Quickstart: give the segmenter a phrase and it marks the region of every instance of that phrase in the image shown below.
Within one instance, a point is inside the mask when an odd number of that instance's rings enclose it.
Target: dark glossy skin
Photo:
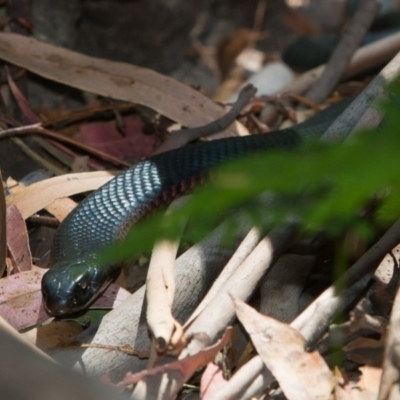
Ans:
[[[305,123],[290,129],[259,135],[236,137],[193,145],[154,156],[137,164],[112,180],[89,196],[75,209],[67,217],[58,230],[51,249],[51,269],[43,276],[42,289],[46,309],[51,314],[61,316],[78,312],[88,307],[106,288],[116,277],[121,269],[121,265],[96,265],[93,261],[93,255],[126,236],[128,228],[162,203],[167,204],[190,188],[209,169],[227,160],[257,151],[297,147],[305,138],[318,138],[330,124],[348,105],[350,101],[344,101],[312,118]]]
[[[102,293],[118,274],[120,268],[114,268],[114,271],[103,268],[89,260],[79,260],[75,263],[59,263],[54,265],[44,276],[42,280],[42,291],[44,299],[44,304],[47,312],[52,315],[62,316],[77,313],[88,307],[97,297],[98,293]]]

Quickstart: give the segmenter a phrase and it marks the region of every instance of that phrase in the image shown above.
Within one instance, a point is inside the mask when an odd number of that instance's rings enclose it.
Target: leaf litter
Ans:
[[[219,399],[222,392],[230,390],[228,376],[237,373],[237,365],[229,365],[229,361],[241,359],[224,354],[223,364],[217,354],[224,348],[234,351],[260,355],[264,366],[272,373],[271,383],[263,392],[275,397],[283,392],[287,399],[359,399],[361,393],[377,399],[382,377],[382,365],[389,362],[384,357],[384,349],[387,342],[388,315],[376,312],[372,288],[368,305],[358,303],[345,321],[335,325],[311,348],[296,329],[271,317],[264,316],[231,294],[237,316],[246,332],[246,349],[234,345],[227,330],[216,343],[208,343],[207,332],[202,336],[188,339],[204,343],[198,352],[179,358],[166,354],[150,353],[152,366],[139,372],[127,372],[116,386],[136,385],[132,398],[138,398],[151,387],[154,398],[174,398],[187,381],[191,382],[204,399]],[[146,69],[86,56],[17,35],[0,33],[0,58],[49,79],[110,98],[142,104],[170,119],[189,127],[203,125],[215,120],[223,114],[222,108],[197,91],[162,75]],[[112,178],[117,172],[84,172],[53,177],[26,187],[18,184],[9,185],[7,199],[7,244],[14,271],[0,280],[0,313],[16,330],[23,330],[41,323],[49,318],[44,309],[40,289],[40,281],[45,269],[36,267],[32,264],[29,234],[35,228],[29,220],[32,216],[42,217],[53,216],[61,222],[79,201],[81,194],[94,190]],[[89,122],[82,118],[76,138],[88,145],[121,158],[132,155],[137,159],[150,155],[159,139],[143,132],[143,124],[137,116],[130,115],[122,118],[122,125],[115,120],[104,122]],[[49,333],[33,336],[31,340],[44,349],[64,347],[84,335],[81,329],[58,320],[40,328],[49,329]],[[122,303],[130,294],[119,285],[112,284],[93,307],[113,308]],[[9,74],[8,83],[23,113],[32,123],[39,121],[23,94],[19,92]],[[386,290],[383,304],[389,312],[397,290]],[[398,257],[389,256],[386,261],[397,281]],[[375,276],[375,290],[387,289],[388,282],[381,283]],[[309,289],[302,286],[293,288],[298,302],[300,292]],[[396,332],[392,329],[390,336],[392,347],[396,344]],[[343,347],[336,353],[332,351],[332,342]],[[236,128],[232,126],[226,131],[236,135]],[[72,155],[75,160],[82,156],[74,150]],[[47,154],[44,158],[52,163],[56,161]],[[393,358],[399,349],[394,346]],[[251,381],[245,381],[250,390]],[[292,308],[286,313],[293,314]]]

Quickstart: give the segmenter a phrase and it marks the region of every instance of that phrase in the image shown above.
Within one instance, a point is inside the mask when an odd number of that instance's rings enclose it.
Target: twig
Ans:
[[[170,136],[153,154],[156,154],[171,150],[182,146],[194,140],[204,136],[208,136],[222,131],[228,128],[233,123],[244,107],[248,104],[250,100],[258,90],[251,85],[246,85],[241,91],[237,100],[230,111],[222,117],[203,126],[192,128],[178,130],[173,132]]]
[[[0,171],[0,276],[3,276],[4,272],[6,268],[7,247],[6,226],[6,206],[5,191],[3,186],[3,182],[1,170]]]
[[[336,283],[327,289],[300,315],[290,324],[294,328],[298,329],[310,345],[326,330],[335,315],[356,299],[362,295],[368,284],[374,271],[385,256],[389,252],[400,242],[400,221],[397,221],[374,246],[367,251],[348,271],[340,280],[352,285],[341,294],[337,294],[336,287],[343,287],[343,283]],[[249,399],[258,395],[275,380],[266,369],[260,357],[256,356],[251,360],[235,374],[226,386],[219,392],[216,398]]]
[[[149,351],[139,351],[134,349],[130,346],[121,346],[103,345],[99,343],[80,343],[77,347],[84,348],[92,348],[101,349],[109,351],[116,351],[121,352],[130,356],[135,356],[139,358],[140,359],[148,359],[150,354]]]
[[[222,246],[228,224],[223,224],[205,239],[191,248],[176,260],[176,290],[173,309],[173,314],[179,322],[184,321],[188,318],[215,280],[221,270],[221,267],[227,263],[234,249],[242,239],[250,228],[248,222],[243,221],[236,231],[237,235],[229,247]],[[148,329],[143,317],[144,287],[143,287],[130,296],[127,300],[104,317],[99,327],[90,328],[77,337],[80,342],[99,343],[105,345],[130,345],[139,351],[148,349],[150,344]],[[99,377],[108,372],[112,381],[122,380],[128,370],[134,373],[144,369],[147,363],[119,352],[111,352],[105,353],[104,350],[92,348],[86,349],[65,349],[59,348],[52,351],[52,356],[71,365],[75,365],[76,369],[84,370],[86,375]]]
[[[190,354],[195,354],[207,345],[214,342],[234,318],[235,314],[232,302],[232,297],[245,300],[252,294],[260,279],[269,268],[274,260],[286,249],[293,239],[297,228],[290,224],[283,229],[275,229],[257,245],[251,253],[229,278],[226,282],[218,295],[214,298],[213,302],[208,304],[192,323],[188,328],[186,334],[194,337],[187,347],[182,353],[180,357],[184,357]]]
[[[32,223],[50,226],[57,227],[61,224],[60,223],[55,217],[42,215],[33,215],[28,218],[28,221]]]
[[[343,140],[359,127],[365,128],[367,123],[369,128],[378,126],[383,116],[373,108],[373,112],[370,107],[372,103],[385,98],[386,86],[395,79],[397,78],[400,70],[400,51],[393,59],[370,83],[350,106],[343,112],[323,135],[321,139],[338,140]]]
[[[398,290],[395,299],[391,315],[389,333],[387,339],[384,359],[383,364],[383,371],[379,391],[378,400],[386,400],[398,397],[399,383],[400,346],[399,345],[400,341],[399,337],[400,315],[400,290]]]
[[[344,73],[352,57],[365,35],[373,21],[381,5],[375,0],[362,0],[359,5],[358,9],[351,22],[348,26],[339,44],[335,49],[322,74],[307,93],[306,97],[315,102],[320,103],[329,95],[340,80]]]
[[[357,51],[351,61],[345,73],[343,78],[346,79],[350,78],[360,73],[371,69],[377,67],[387,61],[392,59],[400,50],[400,33],[395,33],[371,44],[364,46]],[[325,69],[326,65],[323,65],[306,72],[292,83],[279,92],[280,93],[293,92],[299,94],[305,93],[314,83],[319,77]],[[276,110],[269,108],[262,112],[261,121],[270,126],[273,124],[277,116]]]
[[[68,137],[61,135],[44,128],[40,122],[35,124],[27,125],[26,126],[16,127],[0,131],[0,140],[11,137],[30,134],[34,134],[51,138],[59,142],[67,143],[73,146],[98,157],[117,166],[129,167],[131,165],[126,162],[108,154],[101,151],[95,149],[82,143],[74,140]]]
[[[243,240],[240,245],[232,256],[228,263],[213,284],[211,288],[207,293],[205,297],[192,314],[185,324],[185,329],[187,329],[191,324],[204,309],[213,302],[216,303],[216,298],[221,292],[225,286],[228,280],[237,269],[245,260],[255,248],[260,239],[260,234],[257,228],[252,228],[245,238]]]
[[[156,243],[153,250],[146,281],[146,300],[147,304],[146,311],[147,324],[153,336],[155,343],[155,349],[158,354],[179,354],[186,342],[181,324],[173,317],[171,310],[174,298],[175,288],[175,260],[179,245],[179,241],[165,240],[161,240]],[[170,206],[168,212],[179,207],[187,201],[187,196],[174,201]]]

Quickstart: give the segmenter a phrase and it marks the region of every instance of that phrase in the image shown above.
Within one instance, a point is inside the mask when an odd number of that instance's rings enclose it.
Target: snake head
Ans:
[[[114,279],[119,271],[119,269],[113,268],[113,270],[97,265],[92,260],[84,260],[72,263],[66,262],[58,262],[50,269],[45,273],[42,279],[42,292],[46,311],[50,314],[56,316],[63,316],[80,312],[89,306],[107,287]]]

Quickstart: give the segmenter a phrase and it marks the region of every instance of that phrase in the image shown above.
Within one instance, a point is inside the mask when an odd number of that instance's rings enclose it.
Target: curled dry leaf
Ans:
[[[46,207],[57,199],[88,191],[97,189],[115,176],[116,172],[104,171],[100,172],[95,172],[68,174],[38,182],[25,188],[19,188],[17,192],[7,197],[7,206],[16,205],[25,220],[33,214]]]
[[[7,244],[14,267],[16,272],[27,271],[31,270],[31,253],[29,245],[29,238],[25,222],[21,214],[16,206],[12,205],[7,208]]]
[[[234,305],[238,318],[249,334],[256,349],[266,366],[278,381],[283,392],[289,400],[308,400],[313,399],[324,400],[329,399],[333,388],[333,376],[321,355],[317,352],[310,353],[304,350],[305,341],[298,331],[283,323],[261,314],[240,300],[234,300]]]
[[[41,279],[46,270],[35,268],[33,270],[22,272],[0,280],[0,315],[17,330],[20,330],[39,323],[49,318],[49,316],[45,311],[42,300],[41,285]],[[130,293],[114,284],[112,284],[94,304],[90,308],[114,308],[128,297]]]
[[[123,63],[99,59],[41,42],[21,35],[8,33],[0,33],[0,58],[49,79],[83,90],[116,99],[142,104],[155,110],[163,115],[188,127],[198,126],[219,118],[223,113],[223,109],[205,96],[192,88],[173,79],[148,69]],[[229,129],[232,134],[237,133],[233,125]]]

